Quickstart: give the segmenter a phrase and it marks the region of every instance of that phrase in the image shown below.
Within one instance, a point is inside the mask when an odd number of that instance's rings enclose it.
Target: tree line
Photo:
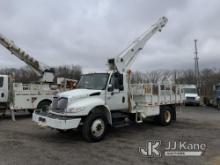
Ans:
[[[131,82],[134,83],[156,83],[160,82],[162,83],[167,82],[171,82],[179,84],[196,84],[195,73],[194,75],[194,70],[190,69],[186,69],[188,70],[156,70],[143,72],[137,71],[133,72]],[[200,80],[201,94],[205,96],[205,95],[209,95],[212,93],[213,85],[219,83],[220,83],[220,69],[212,68],[205,68],[200,71]],[[15,82],[28,83],[35,82],[39,81],[40,77],[37,76],[34,71],[27,66],[26,67],[18,68],[10,68],[0,69],[0,74],[8,74],[6,75],[14,74],[15,76]],[[67,78],[79,80],[81,73],[82,75],[82,70],[81,66],[77,65],[73,65],[69,66],[68,65],[64,65],[64,66],[55,67],[54,70],[55,68],[56,77],[65,77]]]
[[[28,83],[37,82],[41,79],[40,78],[32,69],[27,66],[26,67],[18,68],[8,68],[0,69],[0,74],[9,75],[14,75],[15,81],[15,82]],[[56,77],[63,77],[72,79],[79,80],[80,76],[82,73],[82,71],[81,66],[75,65],[67,66],[69,65],[66,65],[57,67],[54,68]]]
[[[134,83],[156,83],[160,82],[161,83],[168,82],[172,82],[178,84],[196,84],[195,72],[191,69],[188,69],[184,70],[158,70],[143,72],[137,71],[133,73],[132,74],[132,78],[131,82]],[[213,90],[213,85],[220,83],[220,69],[212,68],[205,68],[200,71],[200,78],[199,82],[200,86],[200,94],[203,96],[209,96],[212,94]]]

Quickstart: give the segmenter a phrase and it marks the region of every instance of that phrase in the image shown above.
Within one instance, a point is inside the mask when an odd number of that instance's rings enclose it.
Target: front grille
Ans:
[[[195,97],[186,97],[187,100],[195,100]]]
[[[68,99],[63,97],[59,98],[58,97],[54,97],[52,104],[52,111],[58,113],[64,113],[67,106],[68,100]]]

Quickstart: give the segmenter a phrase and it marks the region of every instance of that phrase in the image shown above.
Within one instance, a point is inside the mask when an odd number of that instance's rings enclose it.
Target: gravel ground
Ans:
[[[124,128],[110,129],[105,140],[98,143],[88,143],[83,140],[79,132],[74,131],[63,134],[59,133],[55,130],[43,129],[32,123],[30,115],[19,115],[16,122],[12,122],[9,117],[0,117],[0,165],[39,165],[49,164],[54,165],[79,164],[100,164],[104,165],[121,164],[129,165],[130,164],[173,164],[173,165],[180,164],[207,164],[220,165],[220,111],[212,108],[204,107],[191,107],[187,106],[177,110],[177,121],[166,127],[161,127],[150,122],[146,122],[140,125],[134,124]],[[158,139],[162,141],[161,149],[162,153],[168,141],[185,141],[188,143],[205,143],[208,147],[201,157],[174,157],[148,158],[144,157],[138,152],[138,148],[146,145],[146,140],[158,140]]]

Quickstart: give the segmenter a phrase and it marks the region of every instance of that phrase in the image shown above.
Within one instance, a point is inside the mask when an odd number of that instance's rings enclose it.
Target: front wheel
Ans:
[[[93,113],[89,115],[85,120],[82,127],[82,134],[85,140],[89,142],[97,142],[102,140],[103,139],[104,139],[107,127],[107,125],[106,118],[104,114],[99,114]]]

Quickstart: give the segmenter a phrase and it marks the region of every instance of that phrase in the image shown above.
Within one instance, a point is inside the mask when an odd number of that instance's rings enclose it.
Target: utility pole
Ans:
[[[195,48],[195,55],[194,59],[195,61],[195,76],[197,88],[200,90],[201,85],[200,82],[200,77],[199,66],[198,62],[199,58],[198,58],[197,43],[197,39],[194,40]]]

